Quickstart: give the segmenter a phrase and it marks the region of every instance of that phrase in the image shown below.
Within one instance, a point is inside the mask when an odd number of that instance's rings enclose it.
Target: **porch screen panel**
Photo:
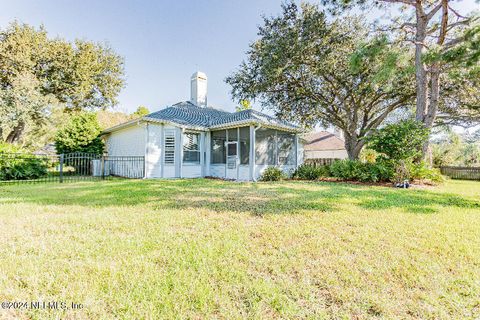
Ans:
[[[229,129],[228,132],[228,141],[230,142],[234,142],[238,141],[237,132],[237,128],[233,128],[235,129]]]
[[[294,165],[296,157],[295,152],[296,152],[295,147],[295,135],[288,133],[279,131],[277,132],[278,146],[278,165]]]
[[[238,155],[237,143],[231,143],[227,144],[227,168],[230,169],[234,169],[237,167]],[[239,129],[236,128],[232,129],[228,129],[228,142],[238,142],[238,130]]]
[[[276,146],[275,139],[275,130],[269,129],[261,128],[256,131],[255,144],[256,164],[261,165],[276,165],[275,160],[276,154],[275,150]]]
[[[250,128],[248,127],[241,127],[240,130],[240,135],[239,139],[240,147],[240,163],[243,164],[249,164],[249,160],[250,140]]]
[[[226,131],[224,130],[220,130],[218,131],[212,131],[211,134],[211,163],[214,164],[225,164],[226,162]]]

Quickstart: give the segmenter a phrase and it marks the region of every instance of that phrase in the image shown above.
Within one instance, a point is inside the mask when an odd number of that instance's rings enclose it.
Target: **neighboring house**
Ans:
[[[256,180],[268,166],[277,166],[286,172],[295,169],[303,160],[303,149],[299,134],[302,130],[296,126],[251,109],[233,113],[207,107],[207,79],[205,74],[198,72],[192,75],[191,84],[191,101],[181,102],[159,111],[105,130],[103,134],[109,156],[145,156],[145,178],[188,178],[208,176],[236,180]]]
[[[310,159],[344,159],[348,158],[348,155],[344,145],[344,140],[338,136],[332,133],[325,131],[320,131],[309,133],[304,135],[304,156],[305,160]]]
[[[53,143],[49,143],[34,152],[33,153],[37,155],[55,155],[57,154],[55,144]]]

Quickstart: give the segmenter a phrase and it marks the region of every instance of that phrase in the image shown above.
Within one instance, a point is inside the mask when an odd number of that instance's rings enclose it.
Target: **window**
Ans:
[[[211,163],[214,164],[225,164],[226,162],[226,144],[225,146],[226,138],[226,131],[224,130],[221,130],[217,131],[212,131],[211,134]]]
[[[166,130],[165,133],[164,141],[165,149],[165,156],[164,163],[167,164],[174,164],[175,162],[175,131],[173,130]]]
[[[295,135],[287,133],[278,131],[277,133],[278,145],[278,165],[294,165],[296,156],[295,155]]]
[[[183,139],[183,163],[192,163],[199,164],[200,162],[200,149],[199,145],[200,145],[199,141],[200,141],[198,133],[185,133]]]

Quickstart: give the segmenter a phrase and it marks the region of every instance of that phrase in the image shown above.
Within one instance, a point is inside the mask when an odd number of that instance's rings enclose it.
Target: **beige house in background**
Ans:
[[[321,131],[317,132],[313,132],[303,135],[304,143],[304,160],[313,159],[344,159],[348,158],[347,152],[344,146],[344,140],[332,133],[325,131]]]

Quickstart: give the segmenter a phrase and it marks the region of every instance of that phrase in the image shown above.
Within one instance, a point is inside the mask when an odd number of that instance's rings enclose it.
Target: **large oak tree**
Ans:
[[[445,0],[322,0],[335,14],[355,7],[369,9],[373,6],[389,10],[391,17],[382,28],[396,34],[400,34],[405,42],[413,47],[416,83],[416,120],[423,123],[426,127],[431,128],[439,119],[441,123],[469,124],[473,122],[480,123],[480,92],[476,86],[479,82],[480,38],[479,17],[472,13],[465,15],[461,14],[458,9],[462,6],[462,1]],[[423,146],[424,156],[428,147],[428,139]],[[401,12],[396,16],[395,12]]]
[[[390,46],[382,35],[370,36],[366,27],[357,18],[349,17],[328,22],[324,13],[316,6],[304,3],[299,8],[294,2],[283,5],[283,13],[277,17],[264,18],[264,22],[258,32],[259,39],[251,44],[247,60],[241,64],[239,69],[225,80],[232,86],[232,96],[238,100],[255,100],[260,102],[263,107],[273,110],[277,116],[313,127],[318,124],[336,126],[344,132],[346,149],[351,160],[357,158],[365,142],[365,138],[373,133],[391,113],[400,108],[406,108],[413,103],[415,94],[412,71],[403,64],[402,49]]]

